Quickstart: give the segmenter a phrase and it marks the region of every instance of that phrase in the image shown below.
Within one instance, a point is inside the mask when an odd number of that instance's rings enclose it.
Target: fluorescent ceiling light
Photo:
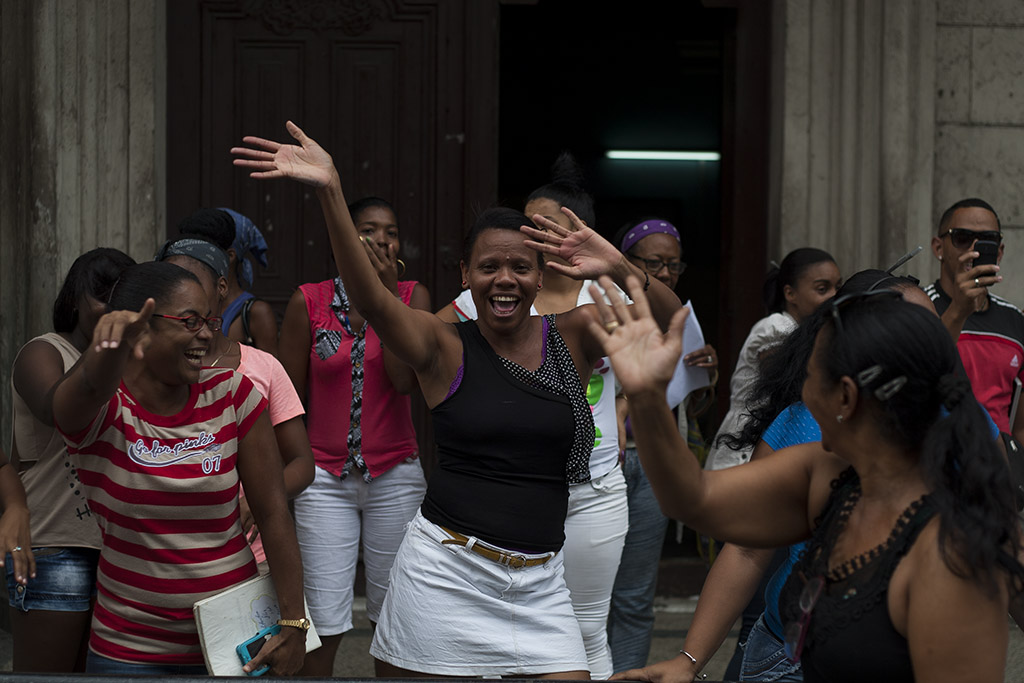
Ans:
[[[654,151],[632,150],[610,150],[606,152],[607,159],[622,160],[646,160],[669,161],[720,161],[720,153],[716,152],[696,151]]]

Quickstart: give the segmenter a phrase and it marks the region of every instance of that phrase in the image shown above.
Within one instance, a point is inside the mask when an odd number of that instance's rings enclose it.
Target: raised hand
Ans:
[[[320,145],[306,135],[297,125],[288,120],[286,127],[290,134],[300,145],[283,144],[253,136],[243,137],[243,143],[248,146],[231,148],[231,154],[235,156],[234,165],[251,169],[250,178],[262,179],[290,178],[317,187],[326,187],[336,174],[332,158]]]
[[[586,224],[568,208],[562,206],[561,211],[570,219],[572,227],[568,229],[538,214],[532,216],[533,221],[545,230],[539,230],[529,226],[523,226],[519,229],[532,239],[525,242],[528,247],[540,252],[557,256],[568,262],[568,266],[548,260],[547,267],[569,277],[579,280],[596,279],[600,276],[610,274],[615,266],[625,259],[614,246]]]
[[[998,275],[999,265],[979,265],[965,270],[966,265],[981,255],[972,249],[959,256],[958,262],[960,267],[957,274],[954,291],[950,293],[954,305],[959,307],[969,314],[982,309],[985,304],[988,287],[1002,281],[1002,276]]]
[[[93,337],[93,345],[96,352],[117,349],[126,344],[138,359],[142,359],[150,340],[148,333],[149,323],[155,308],[155,300],[149,297],[138,312],[122,310],[108,313],[101,317],[95,327]]]
[[[629,307],[618,295],[609,277],[602,277],[599,282],[605,293],[592,285],[590,291],[597,307],[599,320],[590,322],[590,331],[602,346],[605,353],[610,359],[617,378],[627,396],[648,391],[664,392],[674,373],[682,348],[682,332],[690,309],[682,307],[673,315],[667,331],[663,333],[651,313],[647,298],[639,281],[631,275],[627,280],[627,287],[634,303]],[[611,303],[610,307],[605,301],[605,296]]]

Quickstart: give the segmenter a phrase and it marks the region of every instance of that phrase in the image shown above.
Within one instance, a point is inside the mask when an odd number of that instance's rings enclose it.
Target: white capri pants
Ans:
[[[607,633],[607,625],[612,591],[617,573],[628,528],[627,485],[621,468],[616,462],[611,471],[588,482],[570,486],[567,518],[565,524],[564,569],[573,607],[585,645],[592,679],[607,680],[614,673]]]
[[[390,570],[408,524],[421,504],[426,488],[422,467],[418,459],[400,463],[370,483],[364,481],[360,472],[354,471],[343,480],[316,466],[314,482],[294,500],[296,532],[303,562],[304,588],[311,618],[320,634],[326,636],[341,634],[351,629],[355,578],[360,539],[363,547],[363,559],[366,572],[366,602],[368,619],[376,624],[388,586]]]

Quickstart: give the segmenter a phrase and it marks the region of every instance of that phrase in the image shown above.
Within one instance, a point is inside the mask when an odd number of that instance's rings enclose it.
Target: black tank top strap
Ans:
[[[924,496],[913,503],[901,514],[888,537],[882,544],[835,567],[829,567],[829,560],[836,542],[846,527],[849,516],[860,496],[860,479],[849,469],[833,483],[833,491],[806,550],[796,565],[780,596],[780,611],[785,625],[798,622],[802,615],[800,596],[806,582],[815,576],[824,578],[824,589],[812,609],[805,639],[802,663],[807,681],[824,680],[823,673],[828,672],[827,680],[913,680],[907,643],[892,625],[886,600],[889,583],[896,568],[935,513],[935,508],[928,496]]]

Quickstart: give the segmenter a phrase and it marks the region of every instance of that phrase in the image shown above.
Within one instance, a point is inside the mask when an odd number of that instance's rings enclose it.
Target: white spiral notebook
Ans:
[[[215,595],[196,602],[193,609],[205,663],[209,673],[216,676],[245,676],[242,665],[236,650],[237,646],[256,635],[261,630],[275,624],[280,617],[280,610],[271,576],[267,574],[249,580]],[[314,626],[309,629],[306,639],[306,652],[320,648],[321,643]],[[308,604],[305,609],[308,619]]]

